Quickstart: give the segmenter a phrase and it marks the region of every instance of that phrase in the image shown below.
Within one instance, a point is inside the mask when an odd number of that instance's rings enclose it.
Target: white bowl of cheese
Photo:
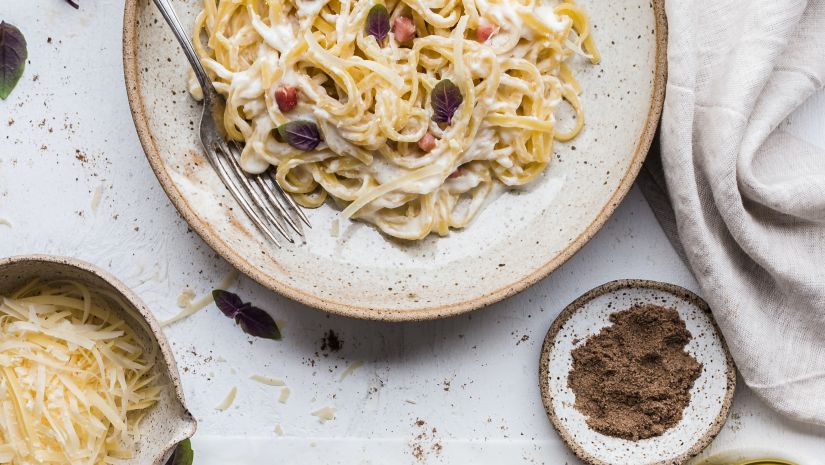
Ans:
[[[158,323],[138,297],[116,278],[92,265],[70,258],[39,255],[0,258],[0,418],[0,462],[12,465],[82,463],[113,463],[125,465],[162,465],[171,454],[176,444],[194,434],[197,424],[185,405],[179,376],[171,351]]]

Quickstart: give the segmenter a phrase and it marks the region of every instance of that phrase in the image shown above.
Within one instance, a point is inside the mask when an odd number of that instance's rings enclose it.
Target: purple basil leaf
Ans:
[[[374,36],[377,42],[382,41],[388,34],[390,30],[390,16],[388,11],[384,5],[380,4],[377,4],[370,9],[367,17],[365,27],[366,34]]]
[[[212,295],[217,306],[228,318],[235,318],[235,317],[243,306],[244,305],[239,296],[231,292],[222,290],[213,290]]]
[[[280,340],[281,336],[278,326],[268,313],[254,306],[250,303],[244,303],[240,297],[232,292],[221,290],[213,290],[212,294],[216,304],[221,311],[228,317],[234,319],[244,332],[252,336],[276,340]]]
[[[235,320],[244,332],[250,335],[257,337],[276,340],[281,340],[281,335],[278,326],[269,314],[265,311],[251,305],[243,307],[241,311],[235,316]]]
[[[431,93],[431,103],[433,110],[433,121],[440,123],[451,123],[452,117],[463,101],[463,97],[459,88],[448,79],[444,79],[436,84]]]
[[[8,23],[4,22],[0,22],[0,99],[5,100],[10,94],[20,79],[23,73],[27,56],[27,46],[25,38],[19,29]]]
[[[313,122],[297,120],[280,125],[277,129],[279,136],[287,143],[294,148],[305,151],[310,151],[316,148],[322,139],[317,125]]]

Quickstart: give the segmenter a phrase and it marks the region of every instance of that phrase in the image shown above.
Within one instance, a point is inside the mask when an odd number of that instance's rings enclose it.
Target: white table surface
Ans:
[[[636,187],[600,233],[563,267],[525,292],[481,311],[450,319],[414,324],[388,324],[333,317],[288,300],[241,276],[230,288],[284,322],[282,342],[249,339],[213,306],[165,330],[181,369],[187,402],[200,424],[195,440],[196,464],[355,463],[579,463],[565,448],[547,420],[539,398],[537,367],[541,341],[552,320],[565,305],[592,287],[617,278],[643,278],[672,282],[696,291],[697,284],[673,250]],[[0,102],[0,218],[11,225],[0,225],[0,256],[30,253],[62,254],[84,259],[110,271],[135,290],[162,320],[178,312],[177,297],[187,285],[203,296],[232,269],[188,228],[166,197],[146,161],[134,129],[126,99],[121,62],[122,1],[82,0],[80,12],[57,0],[1,0],[0,18],[23,29],[29,44],[29,62],[24,77],[8,100]],[[810,427],[786,421],[767,409],[740,381],[730,419],[706,453],[739,448],[776,446],[809,464],[825,463],[825,437]],[[825,145],[825,94],[819,94],[787,122],[789,130],[819,145]],[[284,378],[293,392],[286,405],[277,402],[279,390],[249,381],[251,373]],[[322,336],[331,329],[344,341],[340,352],[326,354],[321,349]],[[214,409],[233,385],[238,387],[237,401],[226,413]],[[310,413],[326,405],[337,409],[336,419],[323,424]],[[341,373],[355,360],[365,364],[342,381]],[[272,430],[281,424],[286,436],[278,437]],[[103,192],[96,209],[92,204],[97,190]]]

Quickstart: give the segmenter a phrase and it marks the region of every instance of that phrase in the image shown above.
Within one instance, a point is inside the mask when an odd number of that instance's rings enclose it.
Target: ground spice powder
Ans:
[[[611,326],[605,328],[572,352],[573,366],[568,378],[568,384],[575,394],[575,408],[585,415],[589,426],[600,433],[631,440],[639,440],[660,435],[680,421],[684,409],[690,401],[690,389],[700,374],[703,366],[683,349],[692,337],[676,310],[643,303],[610,315]]]

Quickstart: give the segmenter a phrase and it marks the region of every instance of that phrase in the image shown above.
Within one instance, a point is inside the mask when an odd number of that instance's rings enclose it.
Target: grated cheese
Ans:
[[[0,433],[0,463],[14,465],[94,465],[132,458],[139,435],[139,425],[145,410],[154,405],[160,395],[160,387],[156,386],[157,375],[151,374],[156,356],[154,347],[146,351],[133,331],[112,309],[126,304],[116,297],[94,292],[83,284],[70,281],[39,282],[34,281],[8,297],[0,296]]]
[[[250,377],[251,380],[264,384],[271,386],[285,386],[285,382],[280,379],[272,378],[260,375],[255,374]]]
[[[280,424],[276,424],[274,431],[278,436],[283,436],[284,434],[284,432],[282,427]]]
[[[215,408],[220,411],[224,411],[228,409],[233,403],[237,394],[237,387],[233,386],[227,395],[224,400]]]
[[[290,395],[290,389],[287,387],[282,387],[280,395],[278,401],[284,405],[287,401]]]
[[[191,297],[188,295],[187,288],[182,291],[177,300],[178,307],[182,305],[183,310],[171,318],[161,322],[161,326],[167,326],[184,319],[198,312],[203,309],[214,301],[211,291],[193,303],[194,293],[190,290],[192,293]],[[225,289],[231,285],[238,276],[238,272],[233,268],[217,286],[218,289]]]
[[[339,381],[344,379],[357,369],[364,365],[364,361],[354,361],[348,368],[344,370],[340,376]]]
[[[323,423],[334,419],[336,410],[334,407],[324,407],[312,413],[312,415],[318,417],[319,421]]]
[[[182,309],[185,309],[189,307],[196,296],[195,291],[187,286],[183,289],[181,291],[177,299],[177,306]]]
[[[96,213],[103,195],[104,185],[100,184],[95,190],[91,202],[91,212]]]

